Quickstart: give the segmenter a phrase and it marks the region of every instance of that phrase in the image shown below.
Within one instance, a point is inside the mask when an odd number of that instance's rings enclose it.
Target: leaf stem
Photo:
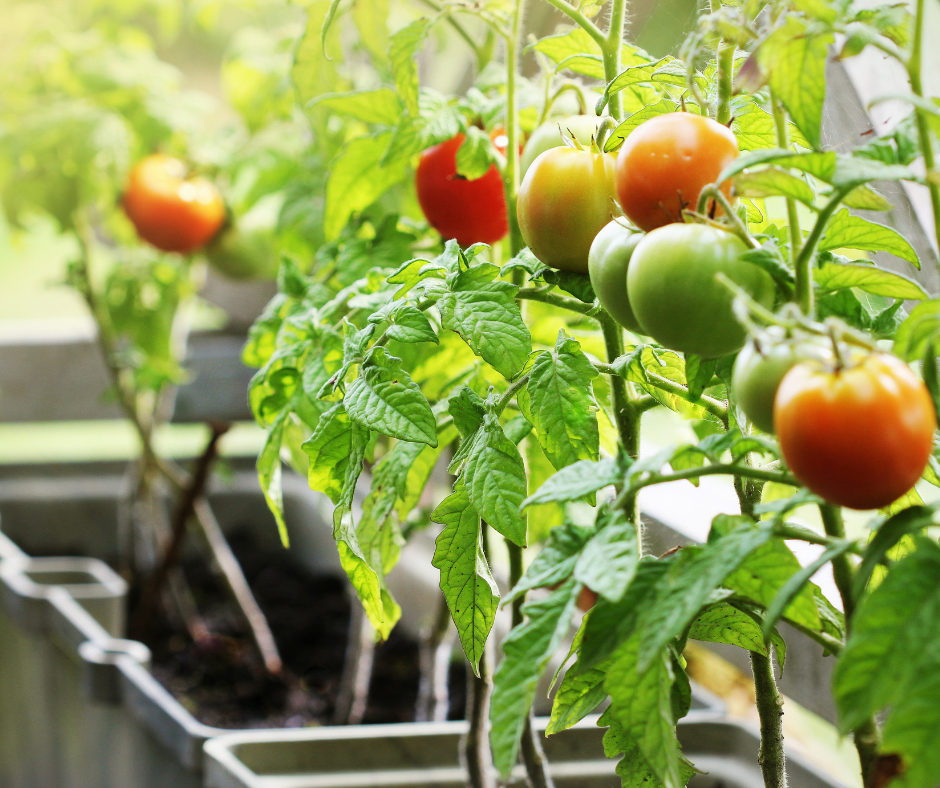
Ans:
[[[808,318],[813,316],[812,258],[828,222],[834,213],[850,190],[846,189],[838,189],[830,200],[819,212],[814,226],[794,262],[794,268],[797,294],[807,293],[798,297],[801,309]]]
[[[701,405],[704,409],[724,422],[727,422],[728,412],[727,406],[723,402],[704,394],[697,400],[693,399],[687,387],[651,372],[647,369],[646,377],[650,385],[669,393],[693,404]],[[596,361],[594,365],[595,369],[604,374],[620,378],[621,374],[614,365]],[[657,405],[645,402],[652,397],[639,399],[634,402],[634,407],[644,411]]]
[[[530,378],[529,372],[514,380],[501,397],[496,406],[496,411],[497,415],[501,415],[505,408],[519,390],[527,384]]]
[[[760,720],[760,730],[761,740],[758,758],[762,773],[765,788],[786,788],[787,783],[783,731],[782,727],[783,707],[783,699],[777,687],[770,652],[767,656],[751,651],[750,658],[755,688],[755,698]]]
[[[877,752],[880,739],[880,733],[874,717],[870,717],[853,731],[854,743],[859,756],[862,777],[865,788],[873,788],[876,778]],[[833,576],[842,599],[847,638],[851,631],[852,621],[857,606],[853,591],[855,570],[845,553],[832,559]],[[845,539],[845,533],[841,512],[837,507],[822,503],[819,507],[826,534],[835,539]]]
[[[655,473],[640,481],[634,482],[630,488],[635,491],[651,485],[683,480],[689,480],[712,475],[732,475],[767,482],[769,481],[794,486],[799,486],[799,482],[788,474],[744,466],[737,464],[718,464],[695,468],[686,469],[669,474]]]
[[[730,126],[732,120],[731,103],[733,88],[735,43],[722,40],[719,44],[717,51],[718,75],[718,100],[716,114],[716,121],[725,126]]]
[[[906,64],[912,91],[918,98],[925,99],[921,76],[922,66],[922,49],[923,45],[925,0],[917,0],[912,45],[910,57]],[[920,145],[926,170],[929,174],[934,169],[935,163],[932,136],[926,113],[916,103],[914,110]],[[935,245],[940,245],[940,185],[932,182],[928,184],[934,221]],[[940,256],[938,256],[938,266],[940,266]]]
[[[606,45],[607,40],[603,32],[588,18],[574,6],[564,0],[544,0],[570,18],[584,30],[603,50]]]
[[[563,296],[546,289],[522,288],[517,292],[516,297],[522,300],[530,300],[537,301],[601,320],[599,316],[595,314],[595,306],[580,301],[574,298]]]
[[[710,184],[702,189],[698,200],[697,213],[707,216],[708,206],[708,200],[714,199],[721,207],[724,214],[731,226],[724,226],[725,229],[739,236],[746,245],[752,248],[760,248],[760,244],[750,235],[745,225],[738,216],[725,195],[716,184]]]

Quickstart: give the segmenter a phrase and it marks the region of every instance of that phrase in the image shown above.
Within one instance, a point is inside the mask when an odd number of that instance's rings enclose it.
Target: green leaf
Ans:
[[[566,522],[550,531],[545,545],[527,569],[523,577],[511,590],[503,604],[508,604],[515,599],[533,589],[555,585],[568,579],[573,573],[584,546],[595,534],[594,528],[585,527]]]
[[[886,251],[919,267],[919,262],[913,247],[896,231],[891,228],[874,223],[852,214],[845,208],[837,212],[832,218],[819,244],[818,252],[846,248],[873,251]]]
[[[600,668],[595,668],[580,674],[566,673],[554,697],[550,720],[545,732],[547,736],[566,730],[574,725],[597,708],[607,698],[607,692],[604,686],[605,671]]]
[[[430,27],[430,21],[426,18],[418,18],[392,35],[390,39],[388,56],[395,85],[404,107],[411,116],[417,116],[419,112],[419,85],[416,54],[422,48]]]
[[[777,167],[770,167],[765,169],[738,175],[735,179],[734,184],[735,192],[738,196],[756,199],[778,196],[792,198],[812,207],[815,202],[815,195],[813,190],[807,182]]]
[[[920,300],[928,299],[928,294],[919,283],[900,274],[865,263],[830,264],[822,266],[814,272],[814,279],[821,289],[831,291],[854,287],[873,294],[893,298]]]
[[[429,404],[420,389],[402,367],[401,360],[388,354],[384,347],[372,347],[361,366],[359,377],[352,383],[346,393],[344,401],[347,412],[352,420],[386,435],[404,440],[438,446],[437,425]]]
[[[309,102],[308,107],[318,107],[359,120],[365,123],[394,126],[400,123],[403,107],[397,93],[389,88],[380,88],[372,90],[363,90],[344,93],[332,93],[316,97]]]
[[[407,343],[430,342],[437,344],[439,340],[424,312],[412,305],[404,302],[391,302],[387,308],[374,313],[369,317],[369,323],[379,323],[386,319],[392,323],[387,330],[388,336],[392,339]]]
[[[437,304],[441,314],[442,325],[460,335],[477,355],[481,357],[507,379],[511,379],[522,367],[531,351],[531,336],[514,297],[519,288],[507,282],[495,280],[500,270],[494,265],[481,264],[448,276],[448,290],[442,294]]]
[[[369,438],[369,429],[350,419],[341,401],[322,415],[311,437],[301,445],[308,458],[308,482],[311,489],[326,494],[334,504],[351,504],[353,491],[360,472]]]
[[[544,599],[527,603],[522,607],[526,622],[512,629],[503,642],[503,658],[494,674],[490,718],[492,726],[490,736],[494,763],[501,775],[508,775],[516,763],[521,735],[533,701],[539,676],[567,633],[581,586],[572,578]]]
[[[603,61],[599,57],[601,48],[588,33],[578,26],[574,26],[569,32],[543,38],[530,47],[542,53],[558,64],[564,63],[564,67],[594,79],[605,79]],[[623,44],[621,54],[621,64],[626,65],[633,65],[650,59],[642,49]]]
[[[378,67],[383,68],[388,47],[388,38],[387,21],[389,10],[389,0],[355,0],[352,11],[354,20],[359,31],[361,42],[369,52]]]
[[[324,215],[324,231],[327,241],[337,238],[352,214],[365,209],[393,185],[403,180],[408,169],[408,157],[397,159],[382,165],[381,161],[391,139],[391,132],[384,132],[375,136],[361,137],[351,140],[334,160],[331,165],[326,187]]]
[[[432,521],[442,524],[444,528],[437,538],[432,565],[440,571],[440,584],[455,624],[466,655],[475,672],[479,677],[479,662],[483,654],[487,638],[492,628],[499,603],[499,592],[483,551],[480,516],[471,505],[462,482],[458,479],[454,493],[443,501],[431,515]]]
[[[856,728],[871,715],[904,699],[906,693],[922,691],[914,684],[922,682],[925,668],[929,666],[931,674],[936,676],[940,649],[940,548],[927,539],[918,539],[914,551],[894,564],[880,585],[861,601],[852,620],[852,628],[845,649],[837,662],[833,676],[833,690],[843,732]]]
[[[833,34],[824,28],[810,30],[808,24],[794,16],[787,16],[784,24],[776,29],[760,46],[757,52],[757,60],[762,72],[767,75],[770,86],[783,103],[793,121],[814,149],[819,148],[821,141],[821,129],[822,111],[826,87],[825,68],[829,56],[828,48],[834,39]]]
[[[578,661],[572,670],[579,672],[601,665],[622,643],[631,637],[637,626],[641,611],[653,604],[657,585],[675,561],[672,557],[661,560],[645,557],[639,561],[634,578],[621,599],[616,604],[600,597],[588,616]]]
[[[738,142],[740,150],[745,151],[761,150],[776,147],[777,143],[776,128],[773,115],[754,102],[750,96],[743,101],[739,100],[732,103],[734,116],[731,127]],[[788,122],[790,142],[809,149],[809,144],[795,126]]]
[[[663,788],[663,784],[651,770],[649,764],[639,750],[636,744],[616,718],[611,709],[607,709],[597,722],[598,727],[610,726],[603,737],[603,744],[606,757],[613,758],[621,754],[623,755],[616,767],[616,773],[620,777],[622,788]],[[695,768],[683,761],[680,782],[684,785],[695,775]]]
[[[646,106],[630,115],[613,130],[608,137],[604,147],[605,152],[611,152],[617,150],[622,144],[626,137],[642,123],[651,118],[676,111],[676,105],[672,100],[663,99],[655,103]]]
[[[578,343],[560,329],[554,350],[539,355],[532,366],[527,387],[530,404],[530,411],[540,444],[554,467],[560,469],[580,460],[597,460],[599,450],[599,433],[596,413],[598,408],[594,398],[591,382],[598,374]]]
[[[463,142],[457,152],[456,158],[457,174],[468,180],[476,180],[486,174],[495,161],[495,149],[488,135],[484,131],[472,125],[467,131]]]
[[[934,340],[940,333],[940,300],[932,299],[916,305],[898,329],[894,341],[893,352],[901,358],[909,362],[921,359],[925,354],[928,344]]]
[[[927,506],[913,506],[893,515],[879,526],[865,550],[862,560],[855,573],[853,588],[855,597],[860,599],[876,567],[885,560],[890,550],[906,536],[917,532],[933,525],[935,508]]]
[[[754,551],[738,569],[725,578],[722,585],[766,608],[773,602],[779,592],[795,573],[801,570],[800,562],[782,539],[773,538]],[[814,629],[821,627],[814,599],[813,588],[811,584],[804,587],[791,602],[786,611],[786,616],[800,625]],[[709,539],[717,538],[739,527],[758,527],[748,518],[740,516],[721,515],[714,520]]]
[[[773,241],[767,241],[760,248],[747,250],[740,255],[740,259],[748,261],[760,266],[771,275],[778,284],[787,292],[792,292],[795,282],[795,278],[792,271],[783,259],[779,250]]]
[[[937,738],[940,734],[940,674],[937,670],[938,666],[935,662],[929,670],[925,670],[919,677],[916,690],[906,694],[892,711],[885,724],[880,748],[881,752],[900,756],[905,771],[889,784],[894,788],[932,788],[936,783],[936,776],[940,771],[940,752],[936,746]]]
[[[858,187],[848,194],[843,200],[843,204],[850,208],[858,210],[879,211],[889,211],[893,209],[893,204],[872,188],[865,185]]]
[[[476,434],[468,454],[462,477],[471,503],[485,521],[504,536],[521,547],[526,545],[526,522],[519,511],[526,492],[526,477],[523,461],[516,446],[506,437],[496,415],[491,413],[486,415],[483,424]]]
[[[636,525],[629,520],[621,509],[612,510],[604,506],[598,513],[596,529],[598,533],[585,546],[575,567],[574,575],[577,580],[613,603],[620,600],[635,575],[640,556]]]
[[[643,611],[640,629],[639,661],[640,669],[644,669],[659,652],[690,623],[715,589],[756,550],[771,538],[772,532],[766,528],[755,528],[749,523],[743,523],[738,527],[698,550],[683,547],[677,560],[671,564],[668,572],[657,584],[655,603]]]
[[[386,601],[383,597],[382,584],[377,573],[366,559],[360,547],[350,508],[338,506],[334,511],[333,537],[336,542],[341,565],[354,588],[370,621],[379,633],[384,633],[387,638],[386,618]],[[394,609],[389,605],[389,613],[394,615]]]
[[[690,397],[694,400],[698,400],[711,382],[719,359],[706,359],[690,354],[685,354],[685,367]]]
[[[622,481],[623,475],[615,460],[606,458],[596,462],[585,460],[573,464],[559,471],[549,478],[536,493],[525,499],[522,503],[523,507],[543,503],[576,501],[594,493],[606,486]]]
[[[766,655],[768,651],[760,626],[751,615],[726,602],[719,602],[704,609],[695,620],[690,628],[688,637],[695,640],[732,645],[751,651]]]
[[[673,715],[672,696],[674,677],[672,661],[667,649],[660,650],[643,664],[640,659],[640,638],[638,633],[625,642],[612,657],[607,669],[604,686],[611,698],[609,715],[619,723],[626,739],[635,744],[651,773],[666,788],[682,788],[695,770],[682,755],[675,731],[676,721]]]
[[[286,525],[284,518],[283,498],[281,482],[281,465],[280,452],[285,427],[289,414],[289,410],[285,408],[275,419],[269,428],[264,446],[259,454],[256,466],[260,484],[266,503],[274,516],[278,527],[282,544],[286,547],[289,543]]]

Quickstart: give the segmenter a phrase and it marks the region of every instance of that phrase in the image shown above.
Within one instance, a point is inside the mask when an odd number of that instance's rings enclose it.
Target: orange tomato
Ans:
[[[155,154],[144,158],[131,169],[123,200],[124,210],[143,240],[163,251],[185,253],[191,252],[203,246],[215,236],[225,221],[226,211],[224,203],[216,187],[204,178],[187,179],[187,166],[180,160],[161,154]]]
[[[884,508],[909,491],[925,471],[931,452],[936,420],[930,395],[922,381],[899,358],[883,353],[873,353],[845,368],[834,370],[820,362],[804,362],[796,365],[785,375],[775,397],[774,422],[783,456],[791,471],[808,489],[834,504],[860,510]]]
[[[728,128],[706,117],[683,112],[655,116],[641,124],[627,137],[618,154],[616,166],[616,185],[619,202],[627,217],[642,230],[649,231],[667,224],[682,221],[681,212],[685,207],[695,210],[702,188],[716,181],[723,168],[739,154],[736,138]],[[721,187],[726,196],[730,197],[731,181]]]

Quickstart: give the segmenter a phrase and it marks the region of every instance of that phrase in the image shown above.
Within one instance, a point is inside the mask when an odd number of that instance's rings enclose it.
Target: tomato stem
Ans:
[[[786,201],[790,242],[790,261],[795,261],[800,253],[802,240],[797,203],[795,199],[787,196]],[[783,150],[789,150],[789,137],[785,107],[771,89],[771,103],[775,126],[777,147]],[[813,296],[812,288],[810,285],[808,295],[797,290],[796,298],[808,316],[812,315],[813,306],[812,302]],[[804,308],[808,299],[809,312]]]
[[[827,204],[819,211],[815,224],[794,262],[794,270],[796,281],[797,301],[804,315],[811,318],[814,310],[813,299],[812,261],[816,248],[831,217],[851,189],[838,189]]]
[[[871,788],[875,785],[880,733],[875,717],[870,717],[853,731],[854,744],[858,752],[864,788]],[[833,575],[842,600],[845,618],[846,638],[850,634],[856,603],[853,591],[855,570],[845,553],[832,559]],[[840,508],[827,504],[820,504],[819,508],[826,534],[834,539],[845,539],[845,532]]]
[[[718,75],[718,101],[716,113],[716,122],[729,127],[732,121],[731,100],[733,92],[734,58],[736,47],[734,43],[729,43],[722,40],[718,47],[717,53]]]
[[[910,57],[906,64],[912,91],[919,98],[924,99],[924,93],[921,76],[922,66],[922,48],[923,44],[925,0],[917,0],[912,44]],[[914,110],[920,146],[928,174],[934,170],[935,160],[931,130],[925,110],[916,104]],[[935,253],[940,243],[940,185],[929,181],[928,186],[931,199],[934,227],[934,244]],[[940,268],[940,256],[936,261]]]

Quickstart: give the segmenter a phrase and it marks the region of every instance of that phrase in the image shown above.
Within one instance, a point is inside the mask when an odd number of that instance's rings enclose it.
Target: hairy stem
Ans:
[[[351,595],[350,603],[351,609],[350,623],[344,667],[334,711],[334,724],[340,725],[361,723],[367,707],[373,666],[375,634],[369,619],[358,600]]]
[[[924,31],[924,20],[925,0],[916,0],[915,24],[910,58],[906,64],[913,94],[924,99],[924,93],[921,76],[922,66],[922,51]],[[935,165],[932,136],[927,116],[924,110],[915,105],[915,116],[921,150],[927,172],[931,172]],[[936,244],[940,245],[940,185],[930,182],[928,186],[931,199]],[[940,265],[940,256],[938,256],[938,265]]]
[[[605,42],[601,44],[604,65],[605,79],[608,83],[618,76],[621,70],[621,57],[622,39],[626,8],[626,0],[612,0],[610,20]],[[618,93],[610,97],[607,110],[616,121],[622,117],[622,96]]]
[[[528,300],[537,301],[548,304],[570,311],[593,317],[595,306],[545,289],[523,288],[517,292],[516,297],[521,300]]]
[[[434,621],[420,632],[419,653],[419,662],[420,676],[415,721],[445,721],[447,717],[449,693],[447,684],[449,663],[453,645],[451,618],[445,598],[441,595]]]
[[[819,212],[813,228],[794,261],[795,276],[798,290],[801,281],[805,283],[803,287],[809,287],[810,294],[812,290],[812,261],[815,250],[829,220],[849,191],[839,189],[830,200]]]
[[[517,218],[516,207],[520,177],[519,127],[517,86],[518,68],[518,51],[523,3],[517,1],[512,26],[506,39],[507,76],[506,96],[507,161],[504,177],[510,235],[510,242],[513,255],[519,252],[524,246]]]
[[[876,775],[877,753],[880,740],[880,732],[875,717],[870,717],[853,731],[853,739],[859,758],[864,788],[874,788]],[[846,635],[850,634],[856,603],[853,592],[854,568],[846,554],[833,558],[832,563],[834,579],[842,600],[845,617]],[[837,539],[845,539],[845,533],[841,512],[837,507],[822,503],[819,508],[827,536]]]
[[[731,101],[733,90],[735,44],[724,41],[720,41],[717,52],[718,72],[718,100],[716,114],[716,121],[725,126],[730,126],[732,120]]]
[[[577,7],[563,0],[544,0],[570,18],[591,36],[591,37],[603,50],[607,44],[607,38],[603,32],[587,17],[579,11]]]
[[[755,697],[760,720],[761,743],[758,758],[762,773],[765,788],[786,788],[787,782],[782,724],[783,710],[783,699],[776,686],[770,649],[767,656],[751,651],[750,658],[755,688]]]

